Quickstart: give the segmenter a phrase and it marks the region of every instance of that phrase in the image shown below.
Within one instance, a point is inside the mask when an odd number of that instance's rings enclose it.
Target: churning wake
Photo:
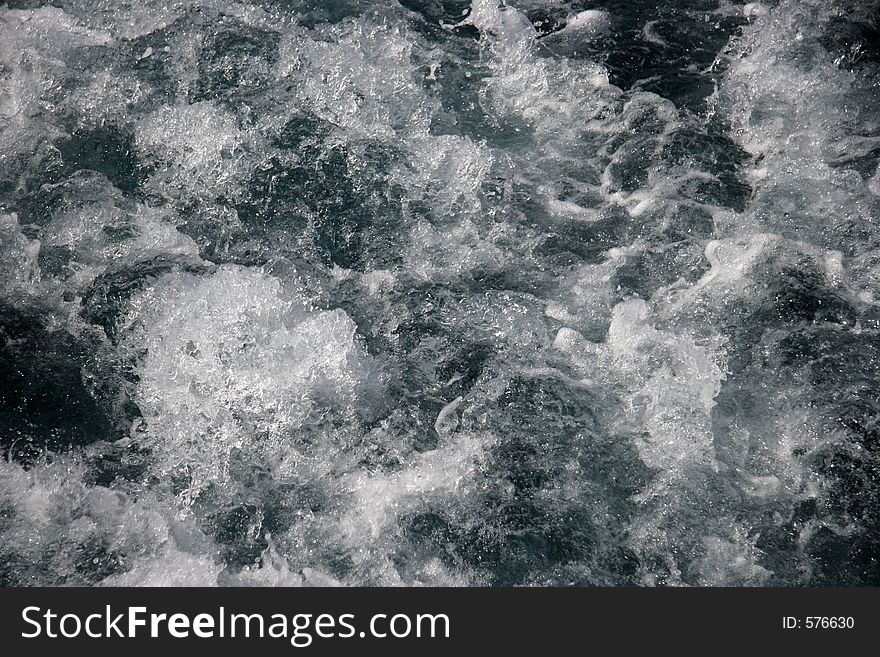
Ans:
[[[0,583],[8,585],[880,585],[880,6],[867,0],[781,0],[777,2],[581,0],[196,1],[14,0],[0,7]]]

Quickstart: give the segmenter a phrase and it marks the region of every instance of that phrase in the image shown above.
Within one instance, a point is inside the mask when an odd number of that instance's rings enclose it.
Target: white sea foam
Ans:
[[[354,427],[341,431],[334,428],[333,414],[356,423],[358,400],[369,377],[369,364],[354,342],[355,326],[343,311],[309,311],[307,299],[282,295],[281,282],[258,272],[225,266],[207,278],[184,274],[168,276],[134,302],[135,310],[128,320],[144,354],[137,400],[147,424],[146,444],[157,454],[159,472],[172,473],[182,469],[191,482],[185,496],[187,502],[207,484],[228,480],[230,460],[241,454],[245,460],[265,465],[278,480],[309,480],[321,477],[338,465]]]
[[[754,584],[870,581],[870,572],[823,570],[821,540],[842,550],[870,527],[871,516],[838,505],[837,457],[860,478],[873,415],[872,312],[880,293],[880,256],[873,229],[880,187],[872,79],[855,51],[833,52],[824,30],[842,15],[821,2],[721,5],[711,16],[742,26],[702,80],[717,87],[705,115],[647,90],[656,79],[630,89],[597,49],[639,46],[672,58],[683,37],[662,13],[617,31],[627,12],[571,9],[571,3],[474,0],[465,15],[434,17],[441,2],[407,11],[368,2],[288,3],[288,10],[235,3],[119,3],[73,0],[63,8],[0,9],[0,304],[28,311],[15,326],[0,316],[5,366],[23,403],[2,411],[3,445],[27,445],[32,464],[0,463],[0,505],[10,510],[0,547],[17,584],[195,585]],[[94,444],[55,447],[52,410],[25,417],[36,371],[48,389],[82,386],[109,428]],[[539,39],[534,15],[565,26]]]

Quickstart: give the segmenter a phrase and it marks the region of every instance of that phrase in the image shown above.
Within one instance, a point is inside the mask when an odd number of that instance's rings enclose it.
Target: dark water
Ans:
[[[0,584],[880,585],[880,85],[880,6],[868,0],[630,2],[460,0],[198,2],[8,1],[0,16]]]

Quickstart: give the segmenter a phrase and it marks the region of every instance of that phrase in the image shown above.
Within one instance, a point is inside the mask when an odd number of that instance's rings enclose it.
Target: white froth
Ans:
[[[136,132],[136,144],[141,154],[155,169],[148,184],[162,190],[165,194],[209,198],[238,196],[252,166],[250,158],[255,146],[246,132],[241,129],[236,117],[207,101],[188,105],[163,107],[140,122]]]
[[[0,281],[7,292],[14,290],[26,291],[36,285],[40,278],[40,270],[37,262],[40,246],[39,240],[32,240],[23,235],[16,214],[0,214]]]
[[[97,583],[111,585],[481,584],[480,560],[408,535],[407,520],[424,512],[464,533],[476,527],[507,550],[504,520],[481,526],[493,490],[507,503],[545,508],[548,526],[560,500],[610,518],[613,500],[594,500],[586,464],[565,453],[550,465],[559,470],[524,503],[506,473],[485,471],[517,439],[490,426],[514,403],[501,392],[512,377],[553,380],[597,416],[594,436],[579,415],[571,441],[592,447],[603,431],[632,451],[631,462],[649,472],[622,503],[632,506],[613,527],[640,562],[642,583],[765,584],[771,581],[752,526],[764,511],[829,494],[801,456],[840,440],[811,405],[809,373],[765,371],[729,372],[743,322],[779,302],[779,272],[802,271],[854,306],[880,299],[880,256],[860,232],[876,213],[880,174],[853,169],[878,148],[870,116],[871,86],[818,43],[827,9],[818,1],[721,6],[717,14],[750,18],[729,49],[714,108],[730,126],[736,182],[748,183],[742,207],[689,197],[688,190],[723,188],[722,176],[693,153],[670,155],[692,133],[714,138],[704,123],[655,93],[615,88],[601,63],[552,50],[608,34],[613,16],[597,9],[570,15],[564,29],[541,40],[525,10],[569,11],[570,3],[474,1],[462,21],[441,34],[461,41],[447,52],[408,19],[379,7],[313,26],[275,19],[259,6],[208,2],[197,21],[184,5],[100,1],[0,12],[0,167],[20,177],[1,180],[19,199],[62,198],[53,208],[38,208],[29,227],[15,214],[0,214],[0,281],[4,303],[31,296],[74,315],[88,290],[103,274],[138,273],[119,300],[119,357],[139,412],[125,444],[145,448],[143,481],[117,481],[119,490],[87,484],[89,449],[29,469],[0,462],[0,507],[12,509],[0,556],[19,565],[23,583]],[[208,262],[211,243],[200,231],[234,232],[246,240],[305,244],[321,220],[335,230],[337,216],[298,216],[320,191],[307,185],[277,202],[290,225],[274,225],[275,215],[247,217],[255,176],[330,177],[319,158],[342,152],[356,160],[376,146],[389,165],[358,159],[350,189],[388,199],[394,232],[381,264],[325,264],[321,253],[279,250],[274,269]],[[135,195],[115,188],[110,173],[64,170],[62,183],[48,177],[72,125],[133,131],[138,173],[147,176]],[[257,509],[243,521],[253,565],[233,573],[214,541],[195,529],[230,510]],[[207,24],[214,20],[265,37],[273,56],[246,54],[237,62],[209,60]],[[720,406],[727,386],[746,385],[761,380],[760,418]],[[306,116],[322,124],[303,149],[278,144],[287,124]],[[753,337],[755,354],[771,354],[786,327],[773,318]],[[459,117],[445,87],[459,73],[474,104]],[[627,271],[656,257],[661,264],[639,292],[627,288]],[[244,82],[214,95],[204,92],[206,70],[231,79],[240,63]],[[854,527],[821,520],[799,530],[802,545],[824,526],[843,536]],[[117,67],[93,64],[85,77],[75,67],[87,56],[131,58]],[[692,272],[663,259],[679,246],[696,261]],[[352,222],[371,239],[370,208],[354,209]],[[641,33],[645,41],[668,48],[649,21]],[[562,581],[562,574],[523,573],[523,581]],[[366,190],[360,172],[378,173],[380,190]],[[549,410],[567,403],[546,386]],[[479,31],[479,43],[461,38],[464,25]],[[542,442],[536,461],[558,457]],[[70,323],[71,339],[80,339],[83,321]],[[265,534],[269,504],[278,526]],[[563,564],[582,573],[593,566]]]
[[[413,42],[406,37],[403,26],[362,20],[347,20],[319,32],[316,39],[303,39],[295,33],[282,43],[278,72],[299,80],[297,95],[316,115],[333,124],[368,137],[393,137],[398,132],[423,132],[427,130],[433,108],[426,100],[425,93],[417,80],[413,57]]]
[[[268,467],[276,478],[308,481],[332,470],[339,457],[340,439],[332,425],[332,416],[339,413],[349,424],[356,421],[351,412],[368,377],[368,365],[354,341],[355,325],[341,310],[317,312],[308,310],[306,299],[282,295],[281,282],[256,271],[233,267],[222,267],[208,278],[182,274],[168,276],[139,298],[128,321],[137,328],[135,345],[146,350],[137,399],[147,424],[147,443],[157,454],[159,472],[172,473],[182,470],[191,480],[188,495],[197,495],[206,484],[227,481],[230,461],[240,452],[244,459]],[[315,436],[303,441],[306,429]]]
[[[164,585],[194,584],[214,585],[219,571],[210,552],[204,551],[211,546],[204,537],[182,542],[176,537],[185,531],[196,537],[199,533],[193,529],[175,528],[174,523],[148,495],[141,496],[136,502],[119,492],[100,487],[84,486],[76,477],[83,474],[82,463],[63,459],[51,464],[42,465],[26,470],[17,465],[0,461],[0,501],[6,510],[2,559],[6,563],[19,563],[16,576],[26,585],[89,584],[100,583],[115,584]],[[105,572],[106,576],[95,581],[94,572]]]

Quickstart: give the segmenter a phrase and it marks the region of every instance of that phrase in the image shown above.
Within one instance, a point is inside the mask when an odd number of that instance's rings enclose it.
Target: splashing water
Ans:
[[[880,585],[880,117],[880,4],[842,0],[636,2],[557,0],[372,0],[136,3],[101,0],[34,0],[0,7],[0,574],[4,585]]]

